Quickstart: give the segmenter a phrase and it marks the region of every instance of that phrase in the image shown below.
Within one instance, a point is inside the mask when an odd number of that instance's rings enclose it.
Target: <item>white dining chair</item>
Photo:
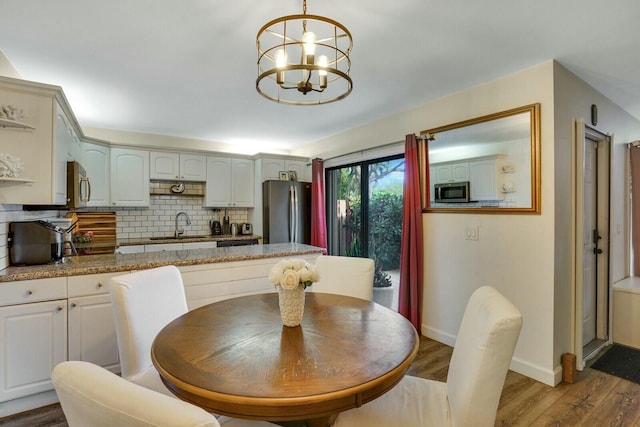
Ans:
[[[365,258],[338,256],[327,256],[321,255],[316,260],[316,265],[319,275],[319,281],[313,284],[310,290],[314,292],[338,294],[343,295],[350,296],[371,301],[373,297],[374,263],[373,259]]]
[[[473,293],[466,307],[453,351],[446,383],[409,376],[405,376],[398,385],[382,396],[357,408],[340,413],[334,423],[334,427],[419,426],[490,427],[494,425],[498,406],[505,379],[522,325],[522,316],[516,307],[492,287],[486,286],[478,289]]]
[[[67,361],[59,364],[53,369],[51,378],[67,422],[70,427],[108,427],[149,426],[182,427],[194,426],[203,427],[220,427],[219,423],[214,416],[196,406],[135,384],[120,377],[99,366],[83,361]]]
[[[150,353],[153,341],[160,330],[169,323],[188,311],[182,277],[176,266],[165,266],[157,268],[140,271],[111,278],[110,294],[114,316],[120,362],[121,373],[124,378],[137,384],[168,395],[174,396],[164,385],[152,362]]]
[[[127,427],[131,426],[196,427],[275,427],[277,425],[262,421],[255,421],[224,417],[217,418],[201,408],[176,398],[172,398],[126,380],[97,365],[83,361],[67,361],[56,365],[52,372],[51,378],[68,425],[72,427]]]

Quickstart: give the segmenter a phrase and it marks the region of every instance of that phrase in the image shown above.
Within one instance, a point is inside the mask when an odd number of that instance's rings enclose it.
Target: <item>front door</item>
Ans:
[[[576,278],[575,301],[576,328],[575,333],[576,341],[574,350],[580,362],[577,367],[582,368],[585,361],[592,357],[606,344],[609,334],[609,208],[610,137],[586,126],[581,122],[576,122],[576,129],[576,179]]]

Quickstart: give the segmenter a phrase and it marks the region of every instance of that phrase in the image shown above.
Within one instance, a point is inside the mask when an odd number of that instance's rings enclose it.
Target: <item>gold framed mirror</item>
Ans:
[[[541,214],[540,103],[529,105],[431,129],[420,131],[422,200],[423,212],[518,214]]]

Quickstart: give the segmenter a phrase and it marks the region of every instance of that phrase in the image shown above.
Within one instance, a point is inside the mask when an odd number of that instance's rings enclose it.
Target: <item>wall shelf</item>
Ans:
[[[34,183],[35,181],[29,179],[17,178],[10,178],[0,177],[0,185],[8,185],[21,184],[25,184]]]
[[[35,129],[34,127],[25,123],[17,121],[4,118],[0,118],[0,127],[16,128],[23,129],[28,129],[32,130]]]

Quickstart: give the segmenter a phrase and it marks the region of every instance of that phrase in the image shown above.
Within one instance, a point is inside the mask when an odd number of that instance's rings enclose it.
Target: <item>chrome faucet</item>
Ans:
[[[187,225],[191,225],[191,221],[190,218],[186,212],[180,212],[176,215],[175,220],[175,237],[176,239],[180,237],[185,232],[184,229],[179,230],[178,227],[178,221],[180,216],[183,215],[185,216],[186,222]]]

